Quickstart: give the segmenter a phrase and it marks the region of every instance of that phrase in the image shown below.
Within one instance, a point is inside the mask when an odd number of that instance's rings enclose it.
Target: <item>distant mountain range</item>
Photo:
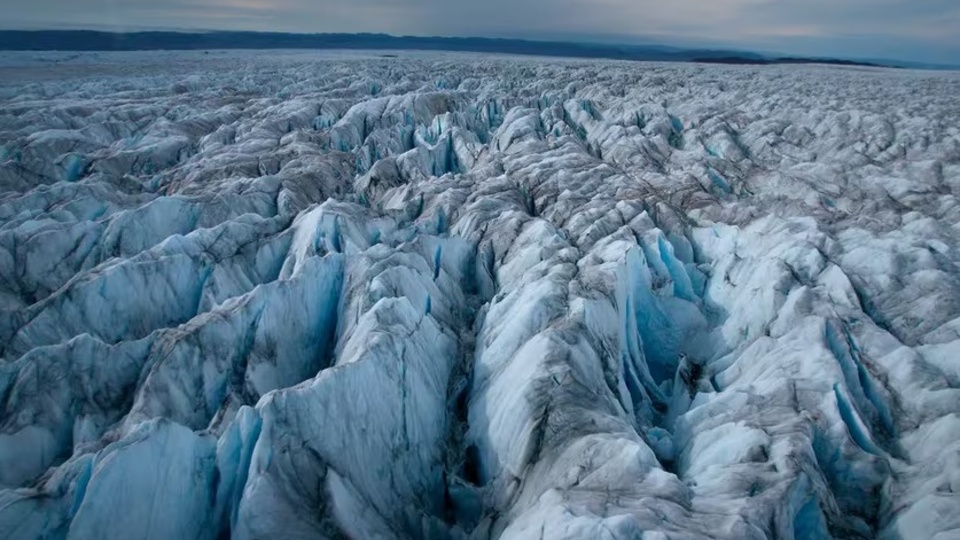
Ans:
[[[597,44],[553,41],[539,41],[516,39],[394,36],[385,34],[307,34],[215,31],[205,32],[148,31],[124,33],[84,30],[2,30],[0,34],[0,50],[57,51],[203,50],[208,49],[356,49],[453,51],[646,61],[663,61],[761,65],[770,64],[799,64],[820,63],[856,66],[903,67],[893,62],[867,62],[839,59],[807,57],[780,57],[740,51],[705,49],[684,49],[646,45]]]

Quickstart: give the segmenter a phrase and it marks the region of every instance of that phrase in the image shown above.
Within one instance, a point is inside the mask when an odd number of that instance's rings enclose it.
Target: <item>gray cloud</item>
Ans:
[[[698,44],[771,48],[790,53],[871,56],[882,55],[941,62],[960,61],[960,3],[955,0],[514,0],[463,1],[459,0],[214,0],[199,2],[178,0],[30,0],[4,9],[8,25],[75,26],[105,25],[122,28],[202,28],[320,32],[388,32],[396,34],[534,36],[635,36]]]

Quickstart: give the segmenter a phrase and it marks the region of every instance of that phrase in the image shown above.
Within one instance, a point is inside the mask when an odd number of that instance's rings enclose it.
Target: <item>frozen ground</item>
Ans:
[[[197,538],[706,539],[957,539],[960,531],[960,74],[821,67],[714,67],[425,54],[210,53],[0,54],[0,538]]]

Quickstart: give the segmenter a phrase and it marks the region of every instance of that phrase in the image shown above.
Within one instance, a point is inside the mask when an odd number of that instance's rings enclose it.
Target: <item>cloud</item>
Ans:
[[[861,56],[892,52],[896,54],[944,61],[960,53],[960,2],[953,0],[472,0],[211,0],[200,3],[180,0],[33,0],[19,3],[8,16],[11,20],[50,25],[108,24],[120,27],[210,28],[304,32],[382,32],[427,35],[508,35],[519,37],[546,35],[577,35],[668,36],[675,39],[747,47],[771,47],[804,54],[813,49],[822,54]]]

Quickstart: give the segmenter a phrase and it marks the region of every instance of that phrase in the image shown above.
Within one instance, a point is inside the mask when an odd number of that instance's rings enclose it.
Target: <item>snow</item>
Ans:
[[[80,54],[1,53],[0,65],[0,538],[322,538],[579,539],[954,538],[960,530],[960,123],[958,74],[819,66],[702,66],[406,52],[386,59],[375,53],[214,51]]]

